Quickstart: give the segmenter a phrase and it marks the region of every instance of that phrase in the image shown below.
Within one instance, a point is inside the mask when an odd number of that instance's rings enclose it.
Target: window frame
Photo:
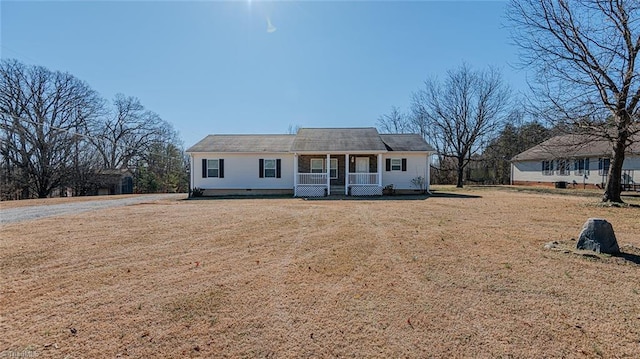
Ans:
[[[263,162],[263,177],[266,178],[276,178],[277,176],[277,163],[276,159],[264,159]],[[272,163],[272,167],[267,165],[269,164],[267,163]]]
[[[601,157],[603,158],[599,158],[598,169],[598,174],[601,176],[607,176],[610,168],[610,164],[611,160],[610,158]]]
[[[554,163],[556,161],[552,160],[543,160],[542,163],[542,175],[549,176],[553,175],[554,173],[555,168]]]
[[[310,173],[314,173],[319,174],[325,173],[324,160],[325,159],[319,158],[313,158],[311,159],[310,160]],[[320,168],[314,168],[314,162],[316,163],[320,162],[321,165]],[[319,169],[320,171],[318,172],[317,170]]]
[[[391,158],[390,161],[390,171],[402,171],[402,158]],[[396,162],[397,160],[397,163],[393,163]]]
[[[581,158],[579,159],[575,159],[574,162],[574,175],[588,175],[589,173],[589,158]]]
[[[570,175],[571,171],[571,168],[569,160],[565,159],[559,159],[558,161],[557,159],[556,172],[557,174],[562,176],[566,176]]]
[[[207,159],[207,178],[219,178],[220,176],[220,168],[219,163],[220,165],[219,159]],[[212,171],[214,171],[215,175],[212,175]],[[215,166],[211,165],[215,162]]]
[[[338,177],[338,159],[336,158],[331,158],[330,161],[330,166],[329,170],[330,174],[330,179],[337,179]],[[335,166],[334,168],[334,164],[335,162]],[[335,170],[335,175],[334,173]]]

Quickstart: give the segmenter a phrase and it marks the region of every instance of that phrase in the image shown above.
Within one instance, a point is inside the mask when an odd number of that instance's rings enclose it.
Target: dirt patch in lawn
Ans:
[[[2,226],[0,246],[0,311],[0,356],[27,352],[47,357],[355,357],[640,357],[640,267],[634,263],[626,264],[543,249],[545,242],[575,239],[587,217],[603,217],[613,224],[620,246],[640,247],[640,209],[591,206],[595,198],[484,189],[459,192],[468,195],[436,196],[421,201],[307,201],[296,199],[256,199],[158,202],[6,225]]]

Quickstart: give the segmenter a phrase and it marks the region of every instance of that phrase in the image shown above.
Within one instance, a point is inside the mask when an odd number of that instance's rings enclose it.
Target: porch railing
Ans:
[[[298,173],[298,178],[297,185],[327,185],[327,173]]]
[[[378,174],[376,173],[350,173],[349,176],[349,185],[373,185],[378,184]]]

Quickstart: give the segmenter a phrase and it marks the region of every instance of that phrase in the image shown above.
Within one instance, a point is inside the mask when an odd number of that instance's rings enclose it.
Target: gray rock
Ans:
[[[600,253],[616,254],[620,252],[620,250],[616,239],[612,225],[604,219],[594,218],[589,218],[584,224],[578,240],[576,248],[582,250],[591,250]]]

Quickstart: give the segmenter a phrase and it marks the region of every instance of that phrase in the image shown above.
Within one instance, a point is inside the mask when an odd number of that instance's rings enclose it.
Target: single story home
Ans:
[[[319,197],[335,194],[358,196],[382,196],[384,188],[393,188],[397,193],[429,191],[429,177],[430,157],[435,150],[418,134],[379,134],[375,128],[302,128],[295,134],[225,135],[209,135],[186,151],[190,157],[190,187],[202,190],[204,196],[260,194],[288,194],[298,197]]]
[[[596,139],[581,135],[564,135],[554,137],[515,156],[511,161],[511,185],[538,185],[562,187],[568,186],[574,188],[603,188],[606,182],[610,165],[612,146],[610,142],[602,139]],[[625,155],[622,177],[623,190],[640,190],[640,141],[636,141],[628,149]]]

